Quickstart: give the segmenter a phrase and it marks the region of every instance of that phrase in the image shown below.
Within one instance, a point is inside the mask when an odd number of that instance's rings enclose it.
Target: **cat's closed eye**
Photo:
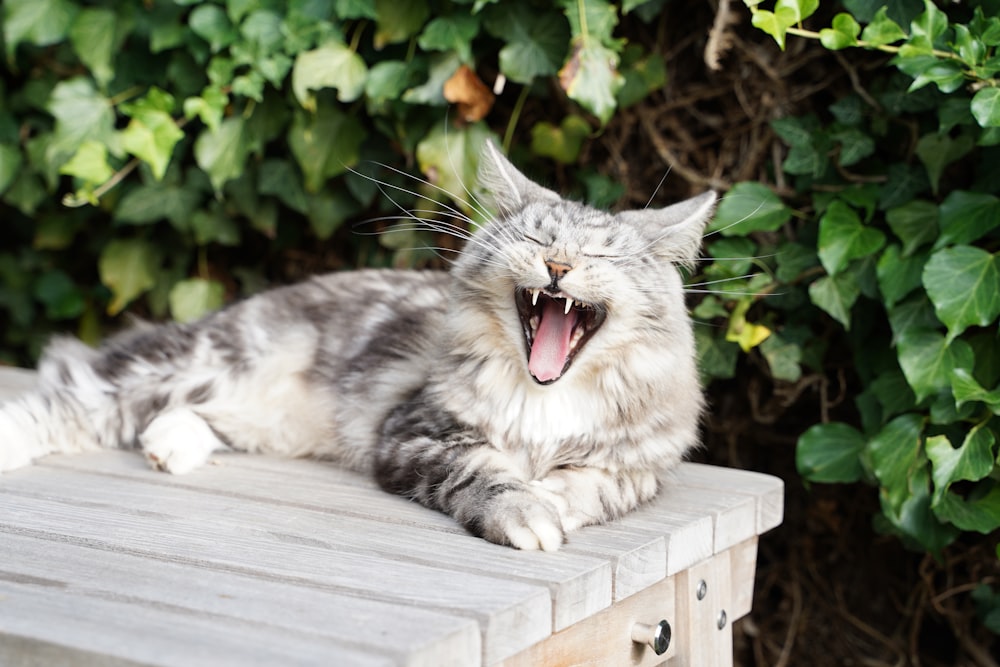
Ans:
[[[521,236],[524,240],[535,244],[540,246],[547,247],[552,245],[552,239],[544,240],[526,233]]]

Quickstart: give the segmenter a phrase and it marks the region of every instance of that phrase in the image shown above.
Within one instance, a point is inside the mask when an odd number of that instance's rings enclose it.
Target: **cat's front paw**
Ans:
[[[213,451],[225,447],[203,419],[188,409],[177,409],[162,414],[155,418],[142,433],[139,438],[142,448],[147,460],[155,469],[174,474],[185,474],[204,464]]]
[[[45,452],[33,452],[27,441],[27,436],[19,430],[18,426],[8,414],[0,411],[0,472],[8,471],[27,466],[37,457]]]
[[[547,499],[541,496],[529,487],[508,490],[498,495],[484,508],[482,516],[474,523],[479,530],[472,530],[488,540],[500,544],[509,545],[522,550],[534,550],[557,551],[564,542],[565,536],[558,509]]]

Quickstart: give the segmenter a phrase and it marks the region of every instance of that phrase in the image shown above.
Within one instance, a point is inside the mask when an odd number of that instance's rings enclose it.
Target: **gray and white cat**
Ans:
[[[558,550],[569,531],[620,516],[653,497],[671,469],[696,442],[703,400],[696,369],[694,342],[678,265],[694,261],[716,197],[710,192],[669,207],[609,214],[565,199],[525,178],[490,142],[482,156],[482,185],[492,196],[496,215],[472,236],[450,272],[370,270],[336,273],[260,294],[191,324],[143,325],[111,338],[96,350],[68,337],[52,340],[41,361],[39,389],[0,408],[0,471],[16,468],[46,454],[83,452],[105,447],[139,447],[154,467],[177,474],[193,471],[219,449],[324,458],[373,475],[384,488],[450,514],[473,534],[522,549]]]

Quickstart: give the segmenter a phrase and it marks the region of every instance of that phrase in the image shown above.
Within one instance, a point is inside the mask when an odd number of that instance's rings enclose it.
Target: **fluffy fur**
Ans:
[[[368,271],[332,274],[255,296],[195,323],[140,327],[111,338],[96,350],[66,337],[51,342],[40,364],[40,389],[0,409],[0,470],[14,469],[46,454],[83,452],[105,447],[139,447],[153,466],[172,473],[188,473],[221,449],[324,458],[373,475],[384,488],[450,514],[475,535],[523,549],[558,549],[569,530],[617,517],[654,496],[668,472],[696,442],[703,401],[696,372],[694,343],[677,265],[694,260],[715,198],[711,192],[664,209],[609,214],[566,200],[525,178],[490,143],[483,154],[483,185],[492,195],[496,215],[472,236],[450,272]]]

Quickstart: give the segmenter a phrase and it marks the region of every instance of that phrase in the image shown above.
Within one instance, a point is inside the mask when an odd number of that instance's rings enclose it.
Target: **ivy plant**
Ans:
[[[170,0],[158,1],[9,0],[2,3],[2,50],[6,63],[0,83],[0,210],[9,240],[0,254],[0,359],[29,363],[49,330],[72,328],[87,340],[98,339],[107,321],[130,308],[155,317],[193,318],[265,283],[265,266],[284,254],[338,240],[340,261],[364,266],[429,262],[435,242],[416,233],[338,235],[345,223],[394,216],[421,197],[443,200],[442,190],[460,194],[474,179],[480,144],[496,130],[508,146],[518,129],[536,157],[565,163],[574,161],[585,138],[599,130],[620,106],[633,103],[664,83],[663,60],[615,35],[621,18],[628,15],[651,21],[663,0],[612,2],[605,0],[458,0],[442,4],[427,0]],[[521,129],[524,104],[550,97],[550,85],[562,93],[553,115]],[[378,168],[378,164],[414,166],[408,173]],[[499,95],[505,112],[490,114]]]
[[[853,0],[818,31],[803,27],[819,8],[817,0],[779,0],[771,5],[745,0],[754,24],[784,49],[788,39],[814,39],[830,50],[854,49],[889,55],[887,66],[854,92],[833,102],[824,116],[787,117],[773,121],[773,130],[787,148],[778,167],[791,182],[795,195],[782,197],[761,183],[738,183],[721,203],[707,247],[712,258],[756,258],[710,262],[702,273],[719,288],[694,311],[701,319],[726,325],[699,329],[703,365],[708,378],[733,377],[741,351],[761,355],[776,383],[796,384],[807,372],[821,377],[848,354],[858,383],[853,418],[821,421],[804,432],[797,444],[797,466],[805,481],[819,483],[868,482],[878,487],[882,512],[877,525],[919,548],[938,553],[963,533],[995,534],[1000,526],[1000,184],[995,166],[1000,162],[1000,18],[990,2],[940,8],[931,1],[881,3]]]

